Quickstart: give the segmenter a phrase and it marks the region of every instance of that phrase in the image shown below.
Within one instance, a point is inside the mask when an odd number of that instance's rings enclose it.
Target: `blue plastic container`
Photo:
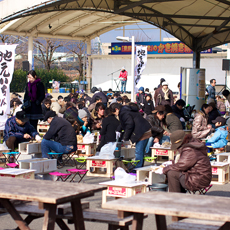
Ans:
[[[59,93],[65,93],[65,88],[60,88],[59,91]]]

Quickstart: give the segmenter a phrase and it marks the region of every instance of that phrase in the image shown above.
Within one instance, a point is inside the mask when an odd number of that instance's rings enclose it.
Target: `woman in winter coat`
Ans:
[[[179,130],[172,133],[171,138],[172,145],[172,149],[177,149],[180,154],[180,157],[177,163],[172,162],[172,165],[167,166],[163,169],[163,173],[167,176],[168,180],[169,192],[186,192],[185,188],[186,189],[192,191],[196,191],[205,188],[209,185],[211,181],[212,175],[211,167],[209,158],[207,155],[207,149],[205,144],[196,139],[193,139],[190,134],[185,135],[185,133],[183,130]]]
[[[207,104],[203,104],[200,111],[198,111],[195,115],[192,128],[192,134],[193,138],[205,138],[211,133],[212,129],[212,125],[208,124],[208,115],[212,108],[211,106]]]
[[[104,117],[105,106],[104,105],[102,102],[98,102],[100,103],[97,103],[95,109],[92,111],[91,116],[92,122],[91,131],[96,130],[100,130],[102,127],[102,121]]]
[[[157,97],[156,102],[156,106],[159,105],[168,105],[173,106],[174,102],[173,94],[171,90],[168,88],[168,84],[167,82],[163,82],[162,84],[162,88],[160,89],[158,94]]]
[[[45,89],[43,83],[42,83],[40,78],[38,78],[36,73],[33,69],[28,72],[28,78],[29,82],[27,83],[25,88],[24,103],[22,107],[26,114],[26,115],[29,119],[31,125],[37,130],[37,124],[39,119],[43,119],[42,109],[41,104],[45,97]]]

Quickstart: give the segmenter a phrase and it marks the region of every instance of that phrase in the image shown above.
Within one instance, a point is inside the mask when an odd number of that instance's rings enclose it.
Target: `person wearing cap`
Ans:
[[[157,95],[159,94],[160,89],[162,89],[162,83],[166,81],[164,80],[166,79],[162,78],[160,79],[160,83],[157,88],[154,88],[154,92],[155,90],[154,95],[154,100],[156,106]]]
[[[83,121],[83,125],[81,126],[80,130],[84,136],[88,131],[90,134],[90,130],[88,128],[88,116],[87,112],[83,109],[79,109],[78,112],[78,117]]]
[[[163,169],[163,173],[167,176],[168,182],[169,192],[174,192],[185,193],[186,189],[192,191],[196,191],[209,186],[212,178],[212,174],[210,161],[207,155],[207,148],[205,144],[196,139],[193,139],[190,134],[185,135],[185,132],[182,130],[177,130],[171,134],[170,140],[172,144],[171,149],[179,151],[180,157],[176,163],[172,160],[172,164],[164,168]]]
[[[192,134],[193,138],[197,138],[201,139],[202,138],[206,138],[212,131],[212,125],[208,124],[208,115],[212,108],[211,106],[207,104],[203,104],[200,111],[199,111],[195,114],[192,129]]]
[[[121,93],[126,93],[126,85],[127,81],[128,73],[125,69],[125,67],[122,67],[121,70],[119,77],[121,81]]]
[[[144,89],[144,87],[140,87],[138,91],[139,91],[136,95],[136,100],[137,104],[141,110],[144,106],[145,100],[145,98],[147,94],[145,94]]]
[[[165,107],[161,105],[156,107],[152,114],[149,114],[146,118],[146,119],[149,123],[151,126],[151,132],[152,136],[149,139],[146,147],[145,150],[146,155],[150,154],[150,147],[154,146],[153,145],[153,143],[161,143],[162,145],[162,139],[164,131],[163,126],[162,120],[164,119],[165,115]]]
[[[73,152],[77,150],[77,143],[76,134],[74,129],[70,123],[66,119],[59,117],[57,117],[55,112],[53,111],[48,111],[44,117],[44,121],[47,121],[50,125],[50,127],[46,134],[45,134],[41,143],[42,157],[45,158],[49,158],[49,157],[48,153],[52,151],[59,153],[67,154]]]
[[[158,93],[156,101],[156,105],[168,105],[173,106],[174,102],[173,94],[171,90],[168,88],[168,84],[167,82],[163,82],[162,84],[162,88],[158,91]]]
[[[228,135],[228,131],[226,129],[226,119],[220,116],[219,116],[214,120],[211,122],[216,125],[214,126],[216,127],[214,135],[209,139],[207,141],[206,145],[210,145],[214,148],[222,148],[226,146],[228,142],[226,138],[227,138]]]
[[[15,114],[17,115],[10,118],[6,121],[3,141],[6,143],[7,147],[13,151],[18,147],[18,143],[27,142],[33,138],[34,138],[38,141],[41,141],[41,136],[40,138],[39,134],[35,128],[29,123],[29,119],[24,111],[20,111]]]

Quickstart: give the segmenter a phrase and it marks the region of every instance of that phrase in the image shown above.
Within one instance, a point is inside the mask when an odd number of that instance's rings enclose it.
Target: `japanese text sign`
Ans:
[[[140,77],[142,73],[145,68],[147,61],[147,46],[137,46],[136,49],[136,64],[137,62],[135,69],[135,84],[137,85],[140,79]]]
[[[15,49],[17,45],[0,45],[0,130],[4,130],[5,124],[8,117],[7,114],[11,113],[10,112],[10,85],[12,78],[14,70]]]

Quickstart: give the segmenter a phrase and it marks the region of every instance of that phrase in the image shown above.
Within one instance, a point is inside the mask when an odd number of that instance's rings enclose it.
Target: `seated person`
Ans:
[[[210,162],[209,158],[207,155],[207,148],[204,143],[201,143],[198,139],[193,139],[190,134],[185,135],[185,133],[183,130],[179,130],[172,133],[170,137],[172,145],[171,149],[175,150],[177,149],[180,154],[180,157],[177,163],[172,162],[172,165],[167,166],[163,169],[163,173],[167,175],[168,181],[169,192],[174,192],[185,193],[187,189],[191,191],[196,191],[207,187],[210,183],[212,178],[212,174]]]
[[[42,109],[42,113],[44,117],[46,113],[47,112],[51,110],[52,109],[50,109],[52,101],[51,103],[51,99],[47,98],[45,99],[44,100],[42,106],[41,104]]]
[[[90,130],[88,128],[88,121],[87,112],[83,109],[79,109],[78,111],[78,115],[79,117],[83,123],[83,125],[78,124],[80,125],[80,130],[83,135],[84,136],[88,131],[90,134]]]
[[[45,134],[41,143],[42,157],[45,158],[49,158],[49,157],[48,153],[52,151],[56,152],[57,153],[62,153],[67,154],[73,152],[77,150],[77,143],[76,134],[74,129],[70,123],[66,119],[59,117],[57,117],[55,112],[53,111],[48,111],[44,117],[44,121],[47,121],[50,125],[50,127],[46,134]]]
[[[206,145],[210,145],[214,148],[222,148],[226,146],[228,142],[226,138],[228,135],[228,131],[227,131],[225,126],[226,122],[226,119],[220,116],[218,116],[215,120],[211,121],[215,124],[215,128],[216,127],[214,135],[209,139],[207,141]]]
[[[184,113],[183,108],[185,105],[186,104],[184,100],[182,99],[180,99],[176,101],[175,105],[172,106],[173,113],[180,119],[183,129],[185,129],[185,121],[186,121]]]
[[[96,104],[95,110],[93,110],[91,114],[92,122],[91,131],[96,130],[100,130],[102,128],[101,124],[102,126],[102,121],[104,117],[104,115],[105,107],[103,103],[100,102]]]
[[[113,103],[110,107],[105,109],[104,115],[105,117],[102,121],[102,129],[100,130],[101,140],[100,138],[100,143],[97,148],[97,151],[101,151],[99,150],[106,144],[110,142],[116,142],[116,131],[119,125],[120,125],[120,121],[115,117],[119,115],[118,114],[120,106],[118,104],[120,103]]]
[[[211,110],[208,115],[208,124],[211,124],[213,128],[215,128],[214,124],[211,122],[214,120],[219,116],[220,116],[220,114],[216,106],[216,103],[215,102],[211,102],[210,104],[209,102],[209,107],[210,105],[212,109]]]
[[[29,119],[26,116],[25,112],[24,111],[20,111],[15,114],[17,115],[10,118],[6,121],[4,133],[4,138],[3,140],[9,149],[13,152],[18,147],[18,143],[26,142],[30,141],[32,137],[38,141],[42,140],[38,133],[33,126],[29,123]]]

